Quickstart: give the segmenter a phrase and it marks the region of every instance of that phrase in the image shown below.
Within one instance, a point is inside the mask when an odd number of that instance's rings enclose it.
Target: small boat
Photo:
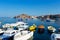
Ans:
[[[52,33],[51,38],[51,40],[60,40],[60,28],[59,28],[57,33]]]
[[[18,22],[16,23],[18,28],[22,28],[22,26],[25,30],[26,29],[29,27],[28,23],[22,22]]]
[[[4,30],[3,32],[1,28],[0,30],[0,35],[4,34]]]
[[[38,25],[38,33],[44,33],[45,30],[44,27],[45,29],[44,25],[40,25],[39,27]]]
[[[57,30],[52,26],[48,26],[48,33],[52,33],[51,34],[55,32]]]
[[[31,31],[35,31],[37,26],[34,24],[33,25],[29,27],[30,32]]]
[[[8,30],[4,31],[4,32],[3,36],[7,36],[2,38],[0,36],[0,39],[4,40],[2,39],[7,40],[14,40],[14,35],[16,35],[17,31],[18,30],[11,30],[13,29]]]
[[[57,20],[47,18],[46,21],[47,22],[55,22]]]
[[[60,34],[54,33],[52,33],[51,38],[51,40],[60,40]]]

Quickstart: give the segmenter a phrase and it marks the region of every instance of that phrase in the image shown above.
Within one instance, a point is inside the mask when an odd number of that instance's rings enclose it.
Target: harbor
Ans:
[[[17,20],[13,18],[12,20],[16,20],[13,22],[12,22],[8,19],[5,21],[6,23],[3,22],[2,24],[1,22],[2,27],[0,27],[4,29],[1,30],[2,35],[1,33],[0,38],[2,40],[3,39],[4,40],[31,40],[29,39],[34,40],[38,40],[36,39],[41,40],[51,40],[51,38],[52,32],[53,34],[56,30],[56,33],[58,29],[60,25],[59,25],[54,21],[55,22],[42,21],[38,19],[36,21],[36,19],[22,20],[21,20],[17,19]],[[21,34],[19,33],[24,32]],[[3,25],[2,26],[3,23],[5,24]],[[17,21],[18,20],[18,23]],[[8,21],[9,22],[7,22],[7,21]],[[54,28],[53,29],[53,27],[54,27]],[[6,30],[6,28],[7,28],[7,29]],[[49,30],[51,31],[48,31]],[[30,31],[30,32],[29,33],[29,31]],[[4,32],[4,33],[3,34],[3,32]],[[12,33],[13,33],[13,34],[12,35]],[[10,35],[10,36],[9,37],[9,35]],[[21,37],[21,35],[22,35],[22,36]],[[24,35],[25,35],[25,36],[24,37]],[[28,36],[28,37],[27,38],[27,36]],[[4,38],[2,38],[2,37],[3,37]],[[13,37],[13,38],[12,39],[12,37]],[[6,38],[7,39],[5,39],[5,38]],[[9,39],[9,38],[10,38],[11,39]],[[24,38],[26,39],[23,39]]]

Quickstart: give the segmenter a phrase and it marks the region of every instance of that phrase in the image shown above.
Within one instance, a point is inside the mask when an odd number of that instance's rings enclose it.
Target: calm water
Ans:
[[[31,27],[32,24],[36,24],[37,26],[37,27],[42,24],[45,26],[45,32],[42,34],[38,34],[37,31],[38,30],[37,28],[35,32],[34,33],[34,39],[32,40],[50,40],[50,36],[47,31],[48,24],[49,25],[51,25],[55,27],[56,29],[60,27],[60,18],[57,18],[59,19],[55,22],[49,22],[38,20],[32,20],[32,19],[25,21],[27,20],[22,20],[25,22],[27,22]],[[6,23],[13,23],[17,21],[17,19],[11,18],[0,18],[0,20],[2,23],[2,25]],[[2,28],[1,24],[0,27],[1,28]]]

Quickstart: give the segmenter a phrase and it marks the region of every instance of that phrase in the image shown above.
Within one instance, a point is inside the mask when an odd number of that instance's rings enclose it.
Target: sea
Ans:
[[[33,35],[33,40],[51,40],[51,35],[47,32],[47,28],[48,26],[52,26],[56,28],[56,30],[58,30],[58,28],[60,28],[60,18],[57,18],[57,20],[55,22],[48,22],[45,20],[43,21],[41,19],[23,19],[22,21],[27,22],[30,27],[31,25],[36,24],[37,25],[37,28],[39,25],[44,25],[45,26],[45,32],[43,34],[40,34],[37,32],[38,31],[38,27],[34,33],[34,35]],[[6,23],[14,23],[20,20],[19,19],[11,18],[10,17],[0,17],[0,22],[2,23],[0,24],[0,28],[2,28],[2,25],[6,24]],[[21,21],[21,20],[20,21]]]

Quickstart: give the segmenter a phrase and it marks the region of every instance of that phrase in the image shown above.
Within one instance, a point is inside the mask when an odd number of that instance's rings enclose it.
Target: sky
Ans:
[[[36,16],[46,15],[55,14],[60,14],[60,0],[0,0],[0,17],[11,17],[22,14],[26,14]]]

